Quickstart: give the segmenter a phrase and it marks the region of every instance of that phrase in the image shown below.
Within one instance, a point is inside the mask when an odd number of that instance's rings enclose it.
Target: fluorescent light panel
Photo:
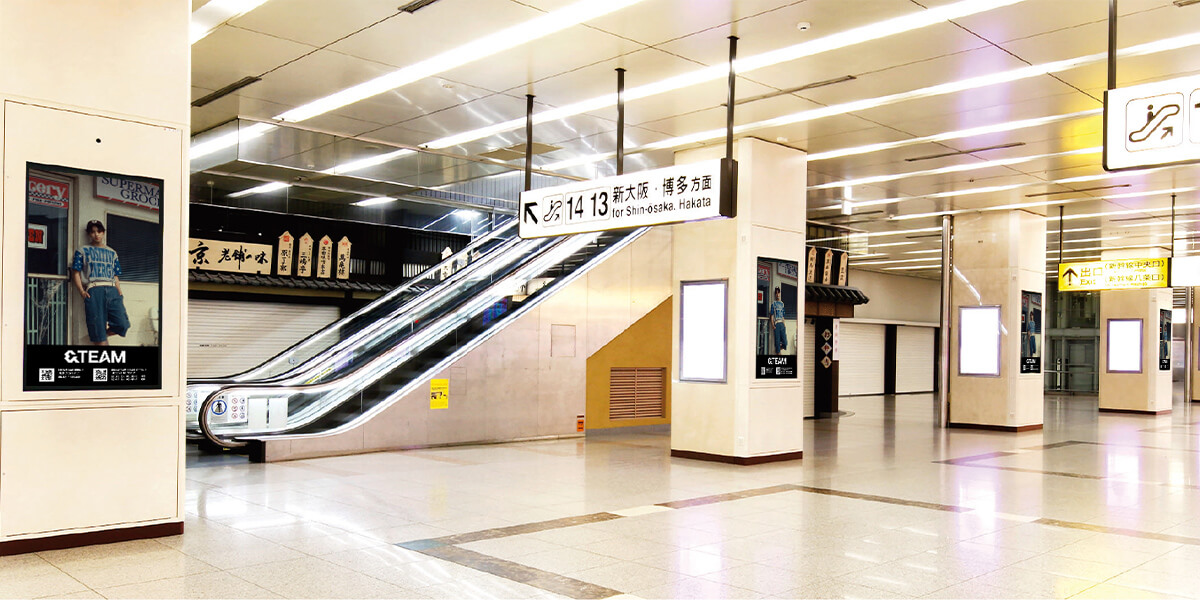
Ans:
[[[396,198],[384,197],[376,197],[362,200],[352,203],[353,206],[366,207],[380,205],[395,202]]]
[[[194,44],[208,35],[222,24],[245,14],[263,4],[268,0],[212,0],[192,13],[189,25],[189,32],[190,44]]]
[[[251,195],[271,192],[290,187],[290,184],[279,182],[268,183],[229,194],[228,198],[240,198]]]

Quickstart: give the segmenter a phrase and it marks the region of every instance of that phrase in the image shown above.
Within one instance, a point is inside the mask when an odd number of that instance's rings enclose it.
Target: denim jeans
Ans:
[[[118,292],[116,286],[96,286],[88,290],[89,298],[85,298],[85,314],[89,338],[94,343],[102,342],[108,339],[107,331],[111,328],[114,334],[124,336],[130,327],[130,322],[123,302],[123,298]]]

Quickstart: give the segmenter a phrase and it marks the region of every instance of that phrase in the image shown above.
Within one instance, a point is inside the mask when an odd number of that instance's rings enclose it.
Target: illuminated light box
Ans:
[[[999,306],[959,307],[959,375],[996,377],[1000,375],[1000,362],[1001,318]]]
[[[1107,371],[1113,373],[1142,373],[1143,337],[1143,321],[1139,319],[1108,319],[1107,324]]]
[[[724,383],[727,378],[727,280],[716,281],[682,282],[680,300],[680,381],[686,381]]]

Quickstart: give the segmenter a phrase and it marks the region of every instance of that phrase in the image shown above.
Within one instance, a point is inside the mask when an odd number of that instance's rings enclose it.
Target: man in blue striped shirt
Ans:
[[[131,327],[123,301],[119,278],[121,270],[117,252],[104,244],[105,227],[102,222],[94,220],[85,225],[90,244],[74,252],[72,264],[72,281],[84,300],[85,314],[89,339],[94,345],[107,346],[109,335],[124,336]]]

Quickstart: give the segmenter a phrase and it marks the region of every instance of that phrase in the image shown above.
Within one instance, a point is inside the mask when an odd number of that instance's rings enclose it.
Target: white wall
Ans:
[[[940,285],[939,280],[887,274],[851,269],[848,279],[848,284],[861,290],[871,300],[866,304],[855,307],[855,319],[899,322],[939,323]]]

